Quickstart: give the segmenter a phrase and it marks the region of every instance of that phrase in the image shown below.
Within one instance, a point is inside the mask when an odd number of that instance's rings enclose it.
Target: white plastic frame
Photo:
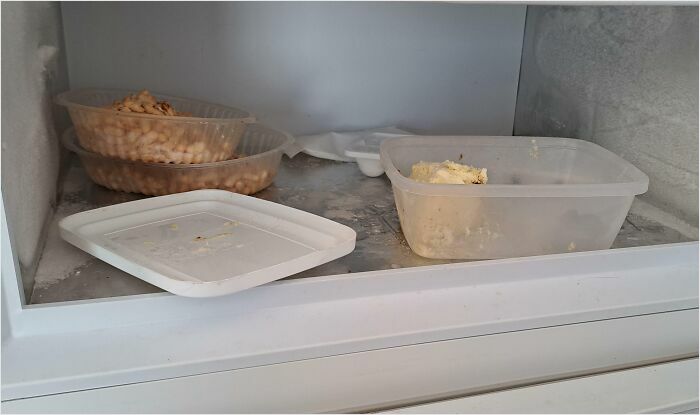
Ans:
[[[623,354],[627,366],[645,361],[670,359],[697,354],[697,243],[571,254],[415,268],[278,282],[219,299],[192,299],[176,297],[166,293],[23,307],[16,262],[5,248],[12,246],[3,211],[3,356],[3,400],[24,398],[106,387],[297,362],[381,350],[393,353],[412,345],[429,345],[420,353],[431,353],[439,342],[458,341],[476,345],[476,340],[532,330],[610,321],[631,321],[606,334],[635,349]],[[642,339],[625,332],[624,326],[638,332],[647,316],[656,316],[655,330],[665,327],[663,342],[654,341],[657,331]],[[554,362],[549,370],[566,372],[581,362],[561,362]],[[582,356],[584,364],[594,368],[596,356]],[[585,268],[586,274],[570,273]]]

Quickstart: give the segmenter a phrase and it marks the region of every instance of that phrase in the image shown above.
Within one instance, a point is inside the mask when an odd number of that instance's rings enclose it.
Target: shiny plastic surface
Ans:
[[[412,250],[423,257],[447,259],[489,259],[604,249],[611,246],[628,212],[635,195],[644,193],[649,185],[647,176],[622,158],[590,142],[565,138],[519,137],[414,136],[387,139],[381,145],[381,162],[392,183],[397,208],[403,232]],[[463,185],[419,183],[407,177],[413,164],[420,161],[439,162],[449,160],[488,169],[489,182],[483,185]]]
[[[168,116],[116,111],[108,108],[114,101],[123,98],[135,92],[123,90],[83,89],[65,92],[59,95],[56,100],[58,104],[67,107],[75,128],[80,145],[87,150],[106,156],[135,161],[184,164],[213,162],[231,159],[248,124],[255,119],[248,112],[235,108],[188,99],[155,94],[157,99],[167,101],[178,111],[188,113],[193,116]]]
[[[87,151],[79,146],[74,129],[67,130],[63,137],[64,145],[70,150],[78,154],[90,178],[96,183],[113,190],[154,195],[163,195],[201,189],[221,189],[243,194],[253,194],[269,186],[277,173],[284,148],[292,141],[291,136],[258,124],[250,124],[246,130],[238,150],[247,157],[216,162],[192,165],[156,163],[148,163],[111,158]]]

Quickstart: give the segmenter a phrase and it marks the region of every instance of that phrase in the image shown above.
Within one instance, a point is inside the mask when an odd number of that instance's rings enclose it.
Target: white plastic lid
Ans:
[[[108,263],[145,281],[175,294],[190,297],[209,297],[225,295],[282,278],[328,262],[352,252],[355,246],[356,234],[351,228],[313,214],[271,202],[222,190],[199,190],[183,193],[134,201],[79,213],[63,219],[59,224],[61,235],[66,241]]]

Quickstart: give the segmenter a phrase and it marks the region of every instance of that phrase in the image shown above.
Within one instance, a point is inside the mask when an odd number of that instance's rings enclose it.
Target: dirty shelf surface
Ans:
[[[356,249],[347,256],[289,277],[299,278],[449,263],[463,261],[433,260],[421,257],[412,252],[401,231],[389,180],[385,176],[370,178],[363,175],[355,164],[318,159],[304,154],[300,154],[292,159],[283,157],[279,173],[272,186],[258,193],[257,197],[307,211],[349,226],[357,232]],[[73,159],[63,187],[63,194],[50,227],[46,245],[35,276],[35,284],[31,299],[32,304],[101,298],[158,292],[162,290],[105,263],[63,241],[58,233],[58,221],[69,215],[94,208],[140,199],[146,196],[110,191],[91,182],[77,159]],[[691,241],[680,233],[641,216],[629,214],[612,248],[629,247]]]

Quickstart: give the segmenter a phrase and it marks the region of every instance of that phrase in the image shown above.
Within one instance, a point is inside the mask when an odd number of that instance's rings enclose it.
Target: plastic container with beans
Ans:
[[[255,121],[250,113],[236,108],[158,94],[152,97],[130,91],[118,90],[84,89],[64,92],[56,98],[57,103],[67,108],[73,122],[79,143],[86,150],[106,156],[128,160],[152,163],[193,164],[228,160],[232,158],[248,124]]]
[[[111,158],[85,150],[79,145],[74,129],[67,130],[63,137],[63,143],[70,150],[78,154],[90,178],[96,183],[113,190],[154,195],[163,195],[201,189],[222,189],[248,195],[255,193],[269,186],[278,172],[279,165],[284,148],[294,140],[288,134],[257,124],[252,124],[247,127],[238,149],[246,156],[234,159],[210,163],[183,165],[176,164],[148,163]]]

